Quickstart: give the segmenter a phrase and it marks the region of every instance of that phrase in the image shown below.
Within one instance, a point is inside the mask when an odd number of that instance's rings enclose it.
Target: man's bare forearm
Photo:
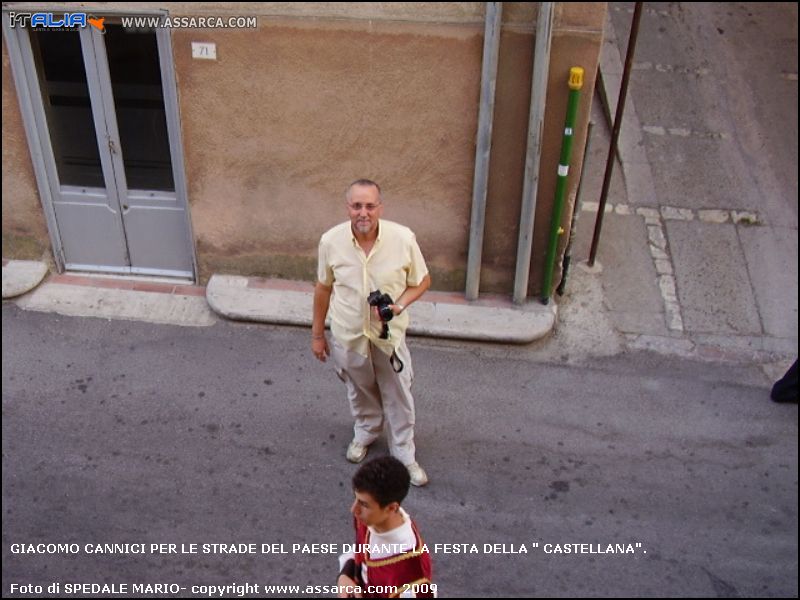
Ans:
[[[431,284],[431,279],[429,273],[425,276],[418,286],[408,286],[406,289],[396,301],[396,304],[407,307],[421,297],[429,288]]]
[[[323,336],[325,329],[325,321],[329,307],[332,288],[321,283],[317,282],[314,293],[312,331],[312,336]]]

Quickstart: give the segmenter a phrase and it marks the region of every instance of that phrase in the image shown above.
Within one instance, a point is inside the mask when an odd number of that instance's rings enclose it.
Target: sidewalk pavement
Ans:
[[[207,287],[156,280],[151,281],[94,275],[72,274],[52,275],[42,282],[47,265],[33,261],[9,261],[3,260],[3,299],[31,292],[16,301],[22,309],[59,313],[64,315],[127,319],[192,326],[214,325],[218,316],[236,320],[311,327],[313,286],[305,282],[220,275],[212,276]],[[429,292],[409,309],[412,318],[409,334],[430,337],[523,344],[545,337],[554,327],[557,311],[554,302],[546,306],[532,301],[521,307],[514,307],[509,300],[498,297],[488,297],[469,303],[459,294]]]
[[[798,352],[798,284],[796,215],[792,211],[792,200],[781,203],[752,182],[766,180],[768,175],[747,162],[747,154],[737,143],[737,114],[718,124],[720,110],[707,99],[752,93],[747,85],[725,87],[716,34],[697,40],[691,53],[683,35],[694,40],[698,31],[686,32],[685,25],[668,10],[645,9],[629,89],[594,272],[601,297],[597,310],[620,336],[623,348],[710,358],[779,362],[772,376],[792,363]],[[610,125],[621,83],[627,31],[617,37],[614,24],[630,26],[632,3],[610,3],[600,64],[599,101],[593,104],[594,133],[586,165],[573,250],[573,263],[588,259],[611,134]],[[566,318],[569,298],[562,300],[559,329]],[[760,126],[768,136],[774,130],[766,120]],[[751,185],[743,186],[744,172],[750,173]],[[786,97],[787,106],[797,106],[791,97]]]

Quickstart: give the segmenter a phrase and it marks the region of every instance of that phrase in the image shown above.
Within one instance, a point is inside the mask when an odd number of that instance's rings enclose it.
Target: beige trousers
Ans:
[[[369,344],[369,356],[363,356],[346,348],[331,335],[330,350],[339,376],[345,383],[352,416],[355,420],[354,440],[364,446],[370,445],[382,432],[386,420],[390,453],[405,465],[415,462],[414,426],[415,422],[414,400],[411,391],[413,372],[410,354],[404,340],[395,353],[405,366],[400,373],[396,373],[390,363],[390,357],[373,345]]]

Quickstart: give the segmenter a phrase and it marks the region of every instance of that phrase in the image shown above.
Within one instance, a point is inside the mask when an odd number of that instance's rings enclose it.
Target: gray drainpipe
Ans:
[[[554,9],[555,2],[542,2],[539,7],[532,81],[531,104],[529,118],[528,141],[520,223],[518,250],[513,299],[516,304],[522,304],[527,296],[531,257],[534,223],[536,208],[541,152],[541,143],[544,121]]]
[[[473,195],[465,295],[467,300],[477,300],[479,293],[481,263],[485,221],[485,214],[492,129],[502,16],[502,2],[486,2],[486,8],[479,120],[476,145],[476,155],[473,188]]]

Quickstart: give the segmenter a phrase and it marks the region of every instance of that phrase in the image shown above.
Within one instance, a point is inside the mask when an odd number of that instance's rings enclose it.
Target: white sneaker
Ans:
[[[418,487],[425,486],[429,481],[427,474],[421,466],[416,462],[406,466],[410,476],[410,480],[411,484]]]
[[[347,460],[353,463],[360,463],[365,457],[368,451],[367,447],[360,444],[354,440],[349,444],[346,454]]]

